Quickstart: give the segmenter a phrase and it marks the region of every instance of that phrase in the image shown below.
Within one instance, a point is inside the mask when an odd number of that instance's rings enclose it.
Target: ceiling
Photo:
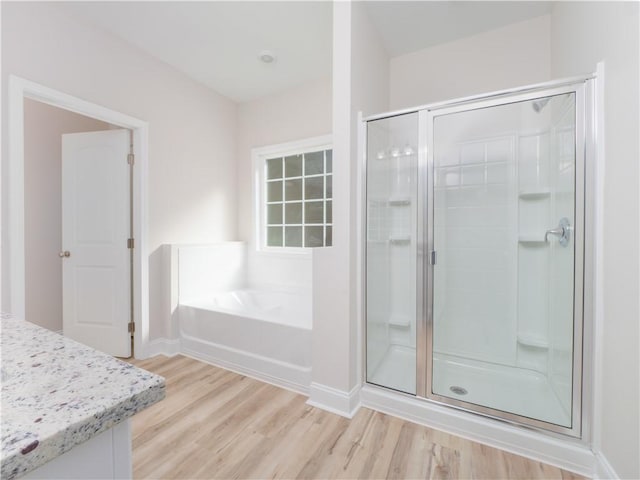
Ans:
[[[378,32],[384,45],[391,57],[393,57],[494,29],[513,23],[550,13],[552,2],[543,1],[374,1],[368,1],[365,5],[371,21]]]
[[[69,12],[110,32],[181,71],[197,81],[236,101],[242,102],[283,91],[306,82],[331,75],[332,44],[332,6],[330,2],[217,1],[213,2],[68,2],[63,5]],[[269,65],[259,61],[258,56],[265,49],[275,53],[277,60]]]
[[[330,76],[332,52],[332,4],[328,1],[224,1],[168,2],[162,1],[108,2],[80,1],[61,4],[70,14],[110,32],[179,70],[197,81],[238,102],[247,101],[280,92],[309,81]],[[510,1],[366,1],[365,7],[388,52],[392,57],[471,35],[549,13],[552,2]],[[278,58],[268,65],[258,60],[258,56],[264,50],[272,51]]]

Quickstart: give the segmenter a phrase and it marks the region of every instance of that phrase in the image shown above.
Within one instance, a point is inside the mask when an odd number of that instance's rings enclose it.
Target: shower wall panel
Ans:
[[[438,254],[438,267],[434,285],[434,323],[437,336],[434,340],[434,352],[514,366],[516,358],[516,311],[515,294],[516,260],[515,242],[517,227],[515,182],[516,172],[515,136],[505,124],[503,130],[486,131],[486,120],[478,121],[478,113],[471,112],[462,116],[445,117],[437,126],[436,135],[444,140],[434,146],[434,247]]]

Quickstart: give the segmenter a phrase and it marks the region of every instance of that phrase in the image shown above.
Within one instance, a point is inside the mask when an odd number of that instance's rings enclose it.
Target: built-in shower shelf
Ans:
[[[389,320],[389,326],[403,328],[409,328],[411,324],[411,322],[410,318],[404,315],[392,315]]]
[[[374,155],[374,159],[381,161],[386,160],[390,160],[403,159],[413,157],[417,154],[415,151],[409,147],[408,149],[404,149],[400,150],[395,149],[390,152],[380,152]]]
[[[399,235],[397,236],[393,236],[389,237],[389,243],[393,245],[408,245],[411,241],[411,237],[408,235]]]
[[[538,335],[526,333],[519,333],[517,336],[517,340],[518,344],[529,347],[537,348],[542,349],[548,349],[549,347],[547,339],[542,337]]]
[[[524,189],[519,192],[519,198],[526,200],[534,200],[541,199],[549,197],[551,193],[550,189],[539,188],[541,189]]]
[[[388,204],[391,206],[409,206],[411,203],[411,199],[407,197],[393,197],[388,200]]]

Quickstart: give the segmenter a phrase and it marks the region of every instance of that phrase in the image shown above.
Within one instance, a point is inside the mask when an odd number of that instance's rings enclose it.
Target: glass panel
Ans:
[[[282,188],[284,182],[280,181],[267,182],[267,201],[269,202],[282,201]]]
[[[326,202],[326,223],[332,223],[332,201],[330,200]]]
[[[302,203],[286,203],[285,206],[285,224],[302,224]]]
[[[322,151],[318,152],[313,152],[304,154],[305,166],[305,170],[304,172],[305,176],[311,175],[322,174],[324,171],[324,155]]]
[[[413,113],[384,119],[368,122],[367,147],[367,226],[366,302],[367,381],[373,383],[412,394],[416,394],[416,305],[417,251],[416,244],[417,222],[417,157],[414,153],[418,146],[418,113]]]
[[[283,227],[267,227],[267,246],[271,246],[280,247],[283,245]]]
[[[324,196],[324,177],[314,177],[310,178],[305,178],[305,199],[322,199]]]
[[[330,226],[326,226],[325,229],[325,246],[332,246],[332,227]]]
[[[305,247],[323,247],[323,232],[324,226],[305,226]]]
[[[433,218],[434,244],[438,260],[433,269],[433,357],[432,392],[437,395],[571,428],[573,343],[574,240],[571,234],[566,243],[562,236],[562,225],[574,226],[575,192],[575,95],[567,94],[436,116],[434,120],[433,164],[434,192]],[[381,231],[385,225],[384,216],[377,225]]]
[[[267,224],[283,224],[283,212],[282,214],[283,204],[272,204],[267,206]]]
[[[332,175],[328,175],[327,177],[326,175],[326,198],[332,198]]]
[[[288,201],[302,200],[302,179],[297,179],[293,180],[285,180],[285,200]]]
[[[302,247],[302,227],[300,226],[291,227],[286,225],[285,230],[285,246],[290,247]]]
[[[305,224],[324,223],[323,201],[314,201],[312,202],[305,202],[305,218],[304,220]]]
[[[267,179],[273,179],[282,178],[283,169],[282,164],[282,158],[278,158],[274,159],[269,159],[266,161],[267,167]]]
[[[327,150],[325,151],[326,163],[326,173],[332,173],[332,150]]]
[[[297,177],[302,176],[302,155],[295,155],[291,156],[285,157],[285,177]]]

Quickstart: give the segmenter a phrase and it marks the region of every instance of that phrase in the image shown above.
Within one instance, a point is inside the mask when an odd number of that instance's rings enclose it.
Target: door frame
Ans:
[[[8,116],[8,144],[9,160],[6,173],[8,180],[7,184],[8,218],[8,243],[4,257],[8,263],[9,295],[4,299],[10,302],[2,307],[20,318],[25,318],[25,240],[24,197],[25,193],[24,174],[24,99],[29,98],[65,110],[106,122],[133,131],[135,162],[133,177],[134,194],[132,211],[135,243],[134,256],[133,289],[135,329],[134,336],[135,358],[146,358],[149,339],[148,227],[148,122],[127,115],[14,75],[9,75]]]

